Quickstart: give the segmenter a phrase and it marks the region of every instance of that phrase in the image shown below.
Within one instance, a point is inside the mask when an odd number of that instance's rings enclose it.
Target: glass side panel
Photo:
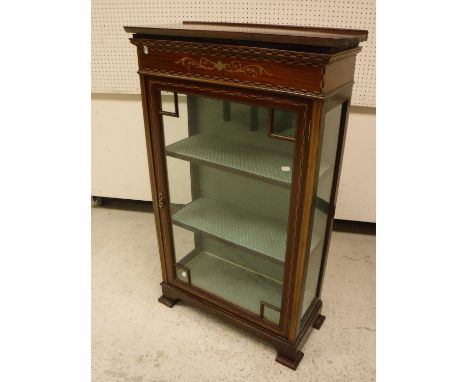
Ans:
[[[259,316],[262,312],[265,319],[278,325],[280,317],[292,171],[295,141],[286,141],[269,136],[270,121],[268,108],[197,96],[178,94],[177,98],[169,94],[162,96],[162,111],[174,111],[173,101],[178,100],[178,116],[163,115],[166,159],[168,172],[170,207],[175,253],[177,278],[190,286],[197,287]],[[291,114],[278,121],[278,129],[285,131],[296,128],[296,114],[285,112]]]
[[[309,260],[307,268],[305,288],[302,309],[302,317],[312,302],[316,294],[324,243],[331,193],[333,178],[333,171],[335,163],[341,119],[342,105],[339,105],[326,113],[320,158],[320,165],[322,176],[319,177],[317,189],[317,193],[314,206],[312,234],[311,239]]]

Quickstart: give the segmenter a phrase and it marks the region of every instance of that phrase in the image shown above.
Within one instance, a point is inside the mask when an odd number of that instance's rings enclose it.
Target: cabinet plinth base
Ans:
[[[305,354],[301,350],[302,345],[313,330],[319,328],[323,323],[325,317],[321,315],[322,303],[320,299],[317,299],[315,305],[305,314],[304,321],[298,334],[296,341],[292,342],[283,337],[279,336],[259,327],[250,321],[234,315],[215,305],[207,299],[201,298],[194,295],[187,291],[182,289],[175,285],[163,282],[161,283],[163,294],[158,301],[169,307],[173,306],[180,300],[202,309],[210,313],[214,314],[264,340],[270,343],[278,351],[275,361],[295,371]]]
[[[276,355],[275,361],[293,370],[296,370],[298,366],[304,355],[304,353],[300,351],[296,351],[293,357],[294,358],[290,358],[285,355],[284,355],[279,352],[277,352],[277,357]]]
[[[174,300],[169,298],[164,295],[163,295],[159,297],[158,301],[162,304],[170,308],[171,308],[180,300],[176,299]]]

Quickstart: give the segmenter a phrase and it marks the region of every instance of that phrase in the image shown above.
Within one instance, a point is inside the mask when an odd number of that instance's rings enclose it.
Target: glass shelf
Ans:
[[[187,205],[172,215],[172,222],[184,228],[200,231],[211,235],[215,237],[280,261],[284,261],[286,245],[287,228],[287,224],[249,211],[240,209],[208,198],[200,197]]]
[[[206,134],[198,134],[172,144],[166,147],[166,155],[196,163],[200,163],[222,168],[228,171],[239,172],[284,186],[289,187],[291,183],[292,171],[283,171],[282,168],[287,167],[292,170],[292,158],[290,153],[270,149],[223,137]],[[329,171],[330,167],[324,164],[320,169],[320,177]]]
[[[277,307],[281,307],[282,289],[282,281],[267,276],[222,258],[202,249],[196,255],[191,257],[184,265],[190,269],[191,279],[191,284],[199,288],[209,291],[214,295],[231,302],[253,313],[260,314],[260,302],[263,301]],[[269,309],[265,309],[264,316],[272,322],[279,322],[279,312]],[[224,248],[223,255],[228,251],[233,251],[233,248]],[[183,280],[182,276],[178,275],[179,278]]]
[[[172,220],[174,224],[192,231],[204,233],[246,249],[259,253],[275,260],[284,261],[287,224],[244,210],[232,207],[220,202],[206,198],[199,198],[182,208],[172,215]],[[319,243],[320,239],[313,236],[310,248],[312,252]]]

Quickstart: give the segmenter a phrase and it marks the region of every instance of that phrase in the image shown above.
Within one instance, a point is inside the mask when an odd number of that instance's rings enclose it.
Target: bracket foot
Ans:
[[[320,314],[319,314],[315,320],[313,324],[313,328],[317,330],[319,330],[320,329],[324,322],[326,317]]]
[[[304,355],[304,353],[300,351],[296,351],[294,356],[292,357],[294,358],[290,358],[285,355],[281,354],[278,351],[276,356],[275,361],[293,370],[296,370]]]
[[[157,300],[161,303],[170,308],[171,308],[180,300],[173,300],[163,295]]]

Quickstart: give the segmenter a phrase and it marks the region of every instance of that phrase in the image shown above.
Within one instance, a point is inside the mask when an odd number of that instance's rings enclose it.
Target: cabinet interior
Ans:
[[[298,126],[296,113],[274,109],[274,122],[270,120],[272,113],[271,109],[240,103],[189,95],[179,95],[180,108],[183,121],[175,121],[173,117],[163,116],[171,204],[170,208],[174,239],[177,278],[221,298],[277,324],[280,318],[283,278],[288,231],[289,205],[292,180],[295,144],[294,140],[283,140],[276,135],[294,137]],[[320,177],[331,175],[331,166],[325,163],[320,166]],[[317,246],[320,239],[314,238],[311,246]],[[275,136],[270,135],[273,127]]]

